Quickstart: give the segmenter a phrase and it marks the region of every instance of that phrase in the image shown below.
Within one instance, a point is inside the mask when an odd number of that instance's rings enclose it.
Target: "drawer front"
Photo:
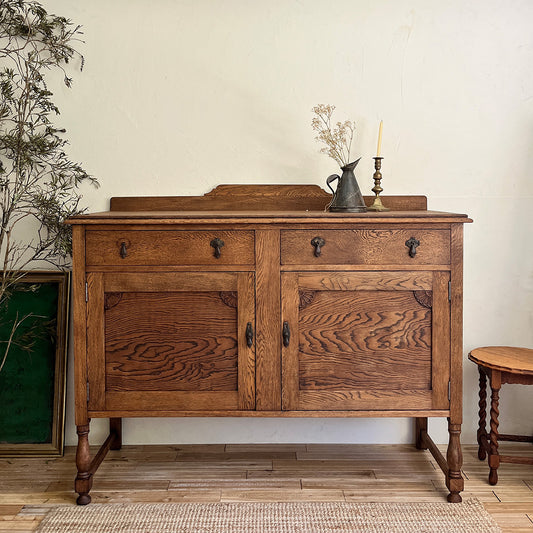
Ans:
[[[327,264],[376,265],[446,265],[450,264],[450,234],[449,230],[395,229],[369,230],[364,229],[350,230],[317,230],[287,230],[281,232],[281,264],[286,265],[323,265]]]
[[[254,242],[254,231],[212,230],[190,231],[168,230],[88,230],[86,234],[86,265],[91,266],[116,265],[238,265],[251,265],[255,263]]]

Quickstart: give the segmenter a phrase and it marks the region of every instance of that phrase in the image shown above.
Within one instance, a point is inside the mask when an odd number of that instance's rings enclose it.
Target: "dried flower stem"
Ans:
[[[341,168],[350,163],[350,151],[355,129],[355,123],[351,121],[337,122],[335,127],[332,127],[331,119],[335,106],[323,104],[319,104],[312,109],[316,116],[312,120],[312,127],[318,134],[315,138],[318,142],[322,142],[327,145],[319,150],[335,160]]]

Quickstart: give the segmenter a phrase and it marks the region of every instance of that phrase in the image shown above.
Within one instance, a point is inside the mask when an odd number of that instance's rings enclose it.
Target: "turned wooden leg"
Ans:
[[[415,418],[415,442],[416,448],[422,450],[426,450],[427,448],[421,437],[422,430],[427,434],[428,425],[428,421],[427,417],[421,417],[419,418]]]
[[[89,434],[89,423],[85,425],[77,425],[78,443],[76,455],[77,476],[75,480],[75,490],[79,495],[77,502],[78,505],[88,505],[91,501],[91,497],[89,496],[89,492],[92,486],[92,474],[90,471],[91,461],[88,436]]]
[[[448,502],[453,503],[458,503],[462,501],[460,493],[464,488],[464,481],[461,474],[462,460],[462,454],[460,440],[461,424],[452,424],[449,418],[448,420],[449,442],[447,450],[447,460],[448,466],[447,485],[450,492],[447,498]]]
[[[497,471],[500,461],[498,450],[498,429],[499,423],[498,419],[499,413],[499,393],[501,386],[501,375],[499,371],[492,370],[490,383],[492,392],[491,397],[490,422],[489,449],[489,465],[490,469],[489,478],[489,484],[496,485],[498,481],[498,476]]]
[[[485,460],[486,456],[485,444],[485,440],[487,436],[486,425],[486,409],[487,405],[486,401],[487,395],[486,388],[487,380],[485,372],[479,367],[479,425],[477,433],[477,441],[479,446],[478,451],[478,458],[481,460]]]
[[[111,450],[120,450],[122,446],[122,418],[109,418],[110,430],[110,434],[114,436],[112,443],[110,447]]]

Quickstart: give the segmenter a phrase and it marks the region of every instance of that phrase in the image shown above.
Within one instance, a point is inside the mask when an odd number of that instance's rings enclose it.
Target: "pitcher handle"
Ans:
[[[333,195],[335,195],[335,191],[333,189],[330,184],[331,183],[336,180],[340,180],[340,176],[335,174],[333,174],[328,177],[326,181],[327,186],[329,187]]]

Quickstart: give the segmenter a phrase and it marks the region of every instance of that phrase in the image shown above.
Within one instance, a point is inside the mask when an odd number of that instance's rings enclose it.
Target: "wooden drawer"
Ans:
[[[254,239],[254,231],[217,230],[201,231],[155,230],[88,230],[86,234],[86,262],[87,266],[120,265],[249,265],[255,264]],[[215,239],[222,241],[219,257],[216,257]]]
[[[404,229],[389,229],[375,230],[369,229],[345,230],[285,230],[281,232],[281,265],[367,264],[372,265],[446,265],[450,264],[450,234],[448,230]],[[405,243],[412,238],[419,242],[414,256],[410,256],[410,247]],[[316,238],[320,238],[323,242],[320,247],[319,254],[312,242]]]

